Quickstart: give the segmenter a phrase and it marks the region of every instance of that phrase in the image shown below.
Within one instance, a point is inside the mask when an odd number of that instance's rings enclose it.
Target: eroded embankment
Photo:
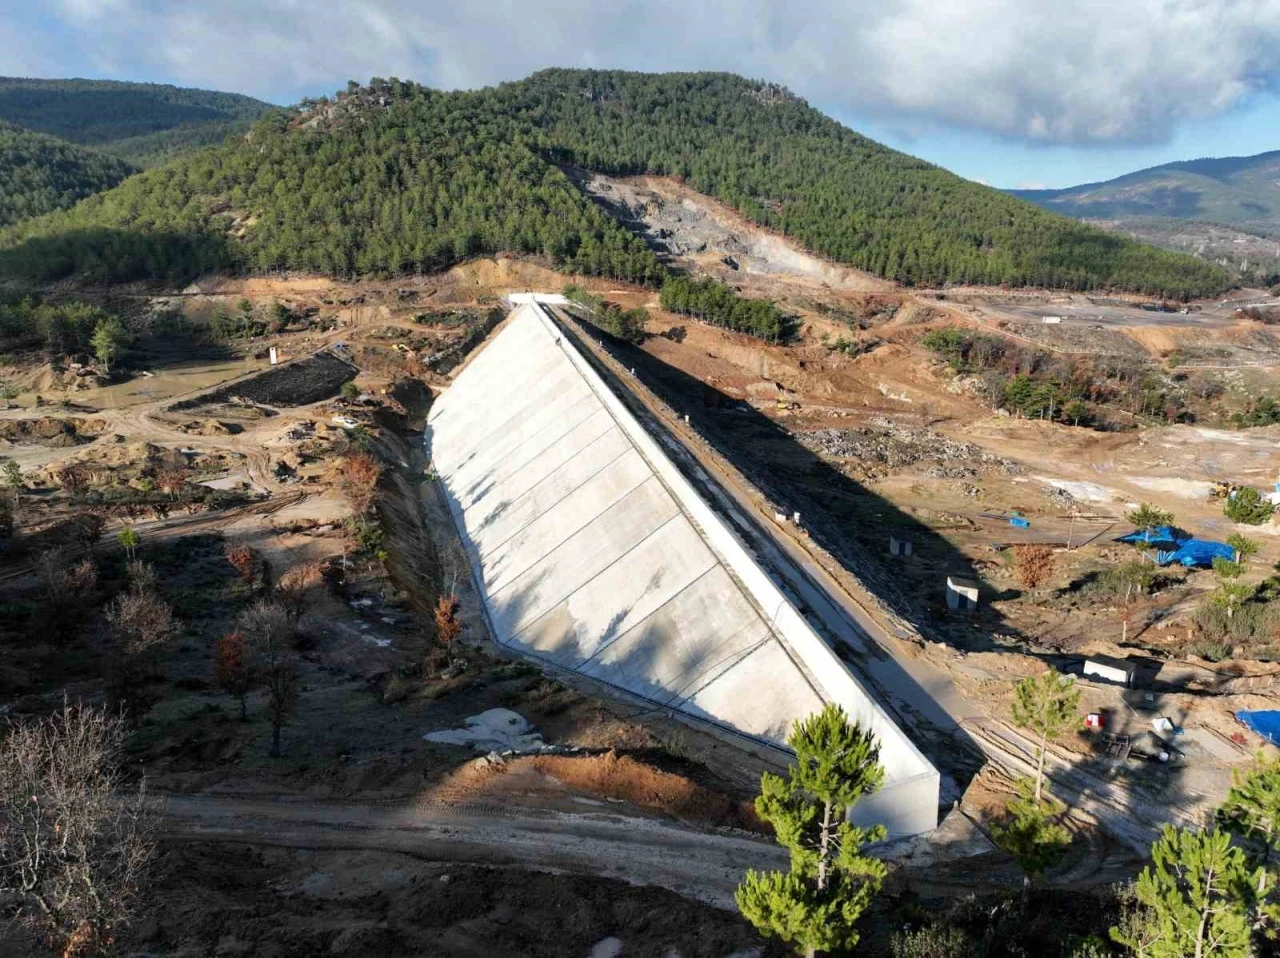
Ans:
[[[434,397],[428,386],[416,380],[398,382],[391,395],[406,409],[404,414],[381,410],[374,418],[383,431],[373,449],[386,467],[378,483],[377,513],[384,533],[385,567],[394,586],[407,596],[411,607],[428,623],[439,594],[442,572],[440,558],[433,538],[426,526],[423,498],[427,476],[427,458],[421,439],[427,413]]]

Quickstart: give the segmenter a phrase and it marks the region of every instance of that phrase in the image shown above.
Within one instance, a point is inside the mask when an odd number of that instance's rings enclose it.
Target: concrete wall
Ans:
[[[878,736],[886,777],[882,792],[858,806],[858,820],[886,822],[892,835],[914,834],[936,826],[938,774],[800,615],[634,417],[534,302],[522,303],[499,335],[468,366],[432,407],[426,437],[498,640],[529,655],[588,675],[656,703],[773,745],[782,746],[793,722],[835,701]]]

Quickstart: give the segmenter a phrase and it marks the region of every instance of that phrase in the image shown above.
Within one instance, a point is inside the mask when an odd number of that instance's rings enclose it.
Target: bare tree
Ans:
[[[238,700],[240,707],[240,717],[242,722],[247,720],[247,696],[256,687],[257,677],[247,641],[241,632],[233,631],[223,636],[218,642],[216,648],[216,678],[219,686]]]
[[[276,591],[277,601],[284,606],[292,621],[296,624],[303,614],[312,589],[321,584],[323,580],[323,568],[319,562],[311,562],[291,567],[280,577]]]
[[[191,475],[191,470],[185,458],[179,450],[171,450],[153,467],[156,486],[169,495],[171,499],[176,499],[183,486]]]
[[[241,613],[236,624],[249,640],[254,658],[253,667],[268,695],[267,707],[272,729],[271,756],[280,756],[281,729],[295,710],[297,699],[297,662],[291,646],[295,635],[295,623],[284,606],[278,602],[264,599],[256,602]]]
[[[381,475],[381,467],[373,456],[365,452],[359,452],[343,457],[335,466],[335,484],[339,492],[347,501],[356,515],[363,515],[371,510],[375,499],[377,483]]]
[[[131,658],[138,658],[146,655],[156,649],[176,631],[176,624],[170,607],[152,590],[129,589],[107,608],[107,619],[117,637],[119,651]]]
[[[11,901],[13,921],[44,936],[66,958],[99,952],[109,946],[116,931],[127,924],[138,900],[146,870],[155,850],[152,837],[155,808],[143,785],[126,789],[119,767],[126,727],[123,720],[102,710],[65,703],[60,711],[41,721],[12,726],[0,744],[0,896]]]
[[[170,607],[156,591],[156,578],[153,568],[147,563],[137,561],[129,564],[130,587],[106,608],[105,615],[114,637],[114,646],[107,687],[109,700],[132,711],[141,710],[145,705],[142,692],[153,670],[154,661],[160,649],[179,629]]]
[[[97,581],[97,569],[90,558],[73,564],[70,552],[62,548],[48,550],[38,556],[35,563],[41,589],[40,628],[44,630],[44,636],[60,648],[66,645],[75,634],[92,602]]]

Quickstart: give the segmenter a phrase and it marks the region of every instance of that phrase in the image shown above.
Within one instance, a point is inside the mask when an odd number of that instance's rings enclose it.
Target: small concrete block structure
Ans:
[[[946,596],[948,609],[955,611],[972,611],[977,608],[979,601],[979,588],[976,582],[967,578],[948,576],[946,584],[947,589]]]
[[[889,541],[889,551],[892,556],[911,556],[913,553],[913,541],[907,538],[891,535]]]
[[[491,631],[500,644],[556,668],[569,670],[675,713],[740,747],[786,752],[786,739],[794,722],[834,702],[876,736],[885,773],[882,788],[853,808],[855,823],[883,823],[893,838],[928,832],[937,825],[940,775],[773,581],[724,520],[535,300],[519,304],[501,331],[478,352],[431,408],[425,437],[442,491],[459,532]]]
[[[1102,681],[1127,687],[1132,687],[1138,668],[1138,664],[1131,661],[1103,655],[1095,655],[1086,659],[1083,669],[1083,676],[1088,677],[1093,677]]]

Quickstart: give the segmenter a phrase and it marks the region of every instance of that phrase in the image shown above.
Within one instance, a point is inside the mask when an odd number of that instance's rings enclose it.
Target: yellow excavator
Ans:
[[[1228,499],[1236,492],[1239,487],[1235,484],[1224,480],[1215,480],[1210,488],[1209,497],[1212,500],[1219,500]]]

